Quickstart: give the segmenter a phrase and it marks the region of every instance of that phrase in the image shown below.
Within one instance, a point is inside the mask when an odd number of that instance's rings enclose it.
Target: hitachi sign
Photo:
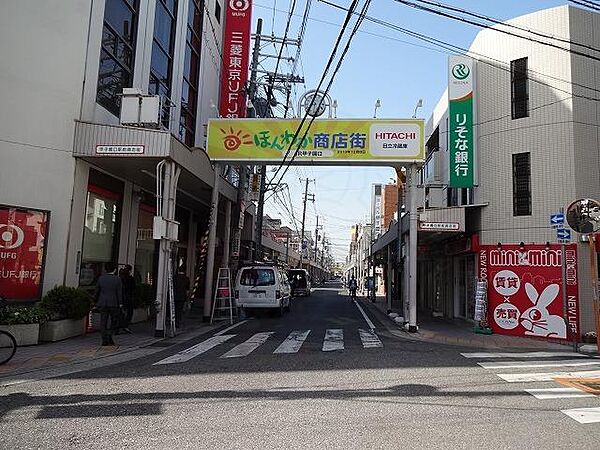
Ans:
[[[417,133],[413,132],[375,132],[375,139],[380,139],[384,140],[395,139],[401,140],[410,139],[417,139]]]

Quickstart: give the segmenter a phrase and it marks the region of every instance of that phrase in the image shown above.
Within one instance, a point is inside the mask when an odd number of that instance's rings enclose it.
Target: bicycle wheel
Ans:
[[[0,329],[0,365],[7,363],[14,355],[16,351],[17,346],[15,338],[9,333]]]

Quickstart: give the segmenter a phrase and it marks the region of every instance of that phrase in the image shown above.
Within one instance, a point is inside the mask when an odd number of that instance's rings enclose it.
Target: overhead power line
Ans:
[[[366,0],[360,13],[358,14],[358,18],[349,36],[345,47],[331,76],[328,84],[324,91],[325,95],[328,93],[348,51],[351,43],[365,17],[371,2],[371,0]],[[276,184],[276,185],[280,183],[299,152],[302,141],[306,138],[312,124],[317,117],[312,117],[306,129],[302,138],[298,143],[298,147],[287,164],[285,169]],[[317,96],[313,96],[311,103],[307,111],[310,110]],[[351,16],[355,14],[353,11],[348,10],[348,15]],[[325,96],[322,96],[319,100],[319,107]],[[321,86],[321,82],[316,90],[319,91]],[[302,121],[306,118],[307,114],[306,112]],[[300,129],[302,124],[297,128]],[[276,174],[272,179],[275,179]]]
[[[317,90],[320,89],[334,60],[336,54],[341,43],[342,38],[358,4],[358,0],[354,0],[347,11],[346,17],[343,23],[333,48],[318,85]],[[292,139],[276,172],[269,182],[272,183],[276,178],[282,168],[285,164],[286,160],[291,152],[293,147],[308,116],[306,111],[300,122]],[[310,107],[312,107],[316,96],[313,96]],[[302,141],[299,141],[297,151],[299,150]],[[275,187],[278,185],[281,179],[275,185]],[[307,108],[308,111],[311,108]]]
[[[488,29],[515,37],[538,43],[541,45],[548,46],[572,54],[597,61],[600,61],[600,58],[577,50],[566,48],[551,42],[547,42],[534,38],[517,34],[500,28],[496,28],[486,24],[455,15],[419,4],[411,1],[403,0],[395,0],[396,2],[410,7],[454,20],[460,22],[465,23],[484,29]]]
[[[600,3],[596,3],[592,1],[582,0],[568,0],[572,3],[577,5],[586,7],[596,11],[600,11]]]

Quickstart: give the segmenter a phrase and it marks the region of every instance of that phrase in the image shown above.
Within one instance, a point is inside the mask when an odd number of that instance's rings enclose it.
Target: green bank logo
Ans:
[[[470,73],[470,69],[464,64],[457,64],[453,66],[452,70],[452,74],[455,78],[459,80],[463,80],[467,78],[468,77]]]

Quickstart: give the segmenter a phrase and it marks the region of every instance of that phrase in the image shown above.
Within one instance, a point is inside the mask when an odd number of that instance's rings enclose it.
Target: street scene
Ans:
[[[600,36],[600,1],[590,0],[315,0],[64,0],[53,2],[3,0],[0,4],[0,316],[0,448],[174,448],[205,449],[502,448],[600,449]]]

